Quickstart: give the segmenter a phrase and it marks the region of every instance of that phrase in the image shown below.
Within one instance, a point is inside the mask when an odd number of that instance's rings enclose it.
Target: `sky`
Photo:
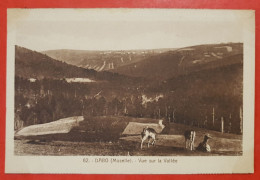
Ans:
[[[141,49],[176,48],[184,47],[193,45],[219,43],[232,42],[243,42],[244,21],[251,16],[248,12],[235,10],[231,11],[225,10],[187,10],[165,9],[8,9],[8,33],[14,33],[17,45],[38,51],[57,49],[101,50],[118,50]]]

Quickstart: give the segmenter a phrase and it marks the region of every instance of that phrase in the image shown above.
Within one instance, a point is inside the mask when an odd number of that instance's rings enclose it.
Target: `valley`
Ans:
[[[97,71],[103,71],[116,69],[119,67],[141,61],[146,58],[153,57],[151,56],[162,54],[160,53],[166,52],[173,49],[165,49],[143,50],[128,50],[114,51],[116,50],[110,51],[100,51],[80,50],[76,50],[63,49],[59,50],[55,50],[43,51],[42,53],[47,55],[55,59],[80,67],[87,69],[93,69]]]
[[[242,110],[243,104],[243,43],[226,43],[194,46],[175,49],[103,51],[61,50],[54,50],[43,52],[38,52],[18,46],[15,47],[15,133],[26,127],[54,122],[60,119],[77,116],[84,117],[77,127],[73,128],[66,134],[37,136],[33,138],[46,140],[50,138],[54,141],[46,145],[55,146],[62,141],[72,141],[70,142],[61,142],[62,146],[67,146],[74,141],[86,142],[81,145],[85,147],[90,143],[96,147],[102,146],[114,148],[119,148],[124,144],[132,146],[122,150],[123,154],[118,154],[114,151],[96,152],[92,155],[98,155],[105,153],[115,153],[120,156],[130,151],[138,155],[147,155],[134,150],[139,137],[122,135],[123,131],[130,122],[149,123],[157,122],[161,118],[166,126],[162,136],[162,141],[156,149],[164,155],[183,155],[180,138],[184,130],[188,128],[197,128],[201,135],[208,132],[220,135],[218,141],[227,142],[225,138],[229,136],[242,138],[243,130],[241,125],[243,118]],[[241,139],[237,145],[235,140],[231,142],[237,147],[226,153],[219,149],[212,155],[241,154]],[[163,145],[168,138],[179,143],[176,147],[167,147]],[[16,139],[15,143],[25,147],[29,144],[23,139]],[[59,155],[69,155],[71,150],[67,149]],[[177,134],[172,131],[182,127],[182,131]],[[17,154],[33,153],[18,150]],[[31,145],[37,148],[44,147],[40,145]],[[108,141],[114,141],[111,146]],[[81,156],[85,152],[78,152]],[[196,153],[190,155],[201,155]]]

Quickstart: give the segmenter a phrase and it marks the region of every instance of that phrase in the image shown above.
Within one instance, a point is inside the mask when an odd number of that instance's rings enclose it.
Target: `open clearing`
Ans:
[[[144,143],[144,149],[140,150],[140,143],[141,139],[140,135],[122,136],[119,139],[110,141],[108,140],[93,141],[79,140],[58,140],[54,138],[55,134],[48,136],[43,136],[46,138],[18,139],[15,140],[15,155],[50,155],[67,156],[72,155],[105,156],[127,156],[128,152],[132,156],[202,156],[231,155],[242,155],[242,135],[239,135],[224,133],[191,127],[196,131],[195,148],[203,139],[204,134],[208,133],[214,138],[209,141],[212,151],[211,153],[207,153],[195,151],[192,152],[184,149],[184,138],[183,134],[185,130],[192,128],[181,124],[170,123],[170,131],[166,134],[158,134],[156,144],[148,149],[147,146],[147,142]],[[56,136],[64,136],[64,134]],[[83,135],[86,136],[85,132]]]
[[[49,155],[62,156],[77,155],[100,156],[127,156],[129,151],[130,156],[188,156],[227,155],[242,155],[242,152],[232,148],[228,150],[223,146],[217,150],[218,149],[213,149],[211,153],[207,153],[196,151],[192,152],[183,148],[184,146],[179,145],[184,141],[177,141],[179,140],[183,140],[184,137],[178,136],[172,140],[172,137],[165,139],[158,139],[156,146],[152,146],[148,149],[146,145],[142,151],[140,148],[140,136],[134,136],[121,139],[117,142],[81,142],[59,141],[54,141],[48,142],[21,140],[15,140],[15,155]],[[226,140],[222,140],[218,142],[223,142]],[[157,138],[162,138],[161,136]],[[174,144],[174,146],[171,145]]]

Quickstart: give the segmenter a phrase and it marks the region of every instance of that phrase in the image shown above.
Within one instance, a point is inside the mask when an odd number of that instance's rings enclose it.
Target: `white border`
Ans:
[[[7,48],[7,94],[6,105],[7,109],[6,120],[6,150],[5,173],[45,173],[100,174],[182,174],[235,173],[254,173],[254,102],[255,62],[255,12],[251,10],[189,10],[155,9],[131,9],[131,11],[137,12],[147,11],[153,13],[161,13],[176,14],[176,11],[184,16],[189,16],[201,14],[202,15],[215,13],[229,15],[240,18],[243,17],[244,43],[244,70],[243,99],[244,107],[243,105],[244,118],[243,152],[243,156],[197,156],[153,157],[113,157],[106,156],[105,158],[132,159],[133,163],[116,163],[112,164],[108,163],[82,163],[83,159],[87,156],[14,156],[14,149],[13,131],[14,123],[14,60],[15,28],[9,26],[9,18],[8,21]],[[177,163],[159,163],[143,165],[137,162],[139,158],[147,159],[166,158],[171,158],[177,160]],[[94,9],[94,11],[108,11],[105,9]],[[14,11],[14,9],[8,9],[8,15]],[[88,157],[90,161],[100,157]],[[53,13],[54,9],[43,10]],[[65,13],[66,9],[59,9],[59,11],[63,10]]]

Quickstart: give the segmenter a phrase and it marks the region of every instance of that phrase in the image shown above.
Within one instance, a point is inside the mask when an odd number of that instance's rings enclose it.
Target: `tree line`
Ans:
[[[93,95],[92,90],[95,85],[76,83],[69,83],[62,79],[44,79],[33,82],[24,78],[16,77],[15,82],[15,121],[23,121],[23,126],[26,126],[51,122],[66,117],[83,115],[84,117],[99,116],[129,116],[138,118],[145,117],[157,119],[164,119],[170,122],[180,123],[220,131],[221,117],[225,122],[225,132],[236,133],[240,133],[240,112],[241,102],[235,97],[220,97],[212,100],[206,99],[202,100],[197,97],[189,97],[185,96],[177,98],[170,93],[164,93],[162,97],[154,101],[144,103],[142,97],[142,92],[134,91],[128,92],[128,95],[115,96],[109,97],[101,93],[97,95]],[[213,118],[213,108],[215,113]]]

